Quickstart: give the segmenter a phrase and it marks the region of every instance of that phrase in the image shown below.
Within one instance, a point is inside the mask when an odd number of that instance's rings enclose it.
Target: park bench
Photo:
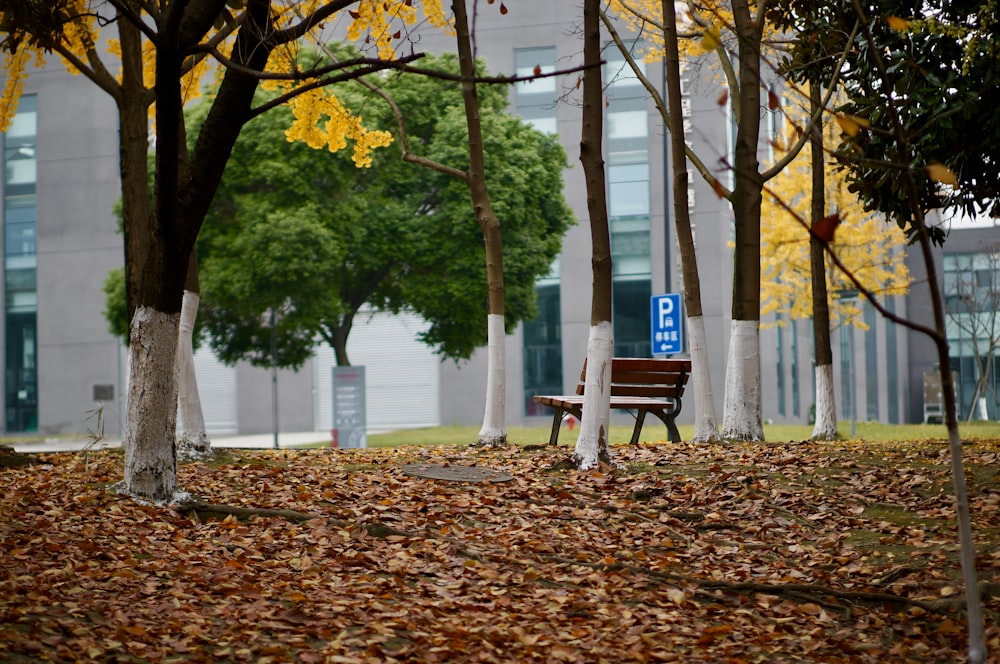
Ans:
[[[680,413],[682,404],[681,400],[691,369],[691,361],[687,359],[645,358],[612,358],[610,407],[614,409],[636,411],[636,420],[630,444],[637,445],[646,414],[650,412],[665,423],[670,442],[680,442],[681,438],[675,423],[676,416]],[[574,395],[535,395],[533,401],[555,409],[549,445],[557,445],[562,420],[568,413],[581,421],[586,377],[586,360]]]

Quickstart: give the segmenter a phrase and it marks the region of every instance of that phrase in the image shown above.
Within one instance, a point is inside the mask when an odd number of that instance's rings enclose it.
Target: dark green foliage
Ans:
[[[911,233],[911,210],[901,174],[908,169],[916,181],[920,207],[925,211],[952,207],[973,216],[978,210],[1000,217],[1000,47],[997,40],[999,14],[995,3],[895,0],[887,2],[863,2],[877,50],[868,43],[862,31],[857,34],[841,74],[847,101],[837,111],[869,120],[872,126],[852,137],[845,135],[836,155],[866,209],[882,211]],[[769,11],[769,19],[796,34],[795,46],[781,66],[793,79],[828,82],[857,18],[850,2],[815,3],[802,0],[783,0]],[[885,60],[889,85],[911,159],[906,159],[893,128],[885,85],[872,55],[877,53]],[[942,188],[928,176],[925,166],[937,163],[946,165],[958,177],[958,188]],[[888,18],[897,17],[907,21],[907,29],[893,29]],[[942,229],[932,229],[932,239],[940,243],[945,238]]]
[[[280,366],[301,366],[317,335],[333,345],[348,334],[354,316],[364,304],[383,311],[415,311],[431,324],[422,339],[448,358],[466,358],[487,340],[487,296],[483,240],[464,181],[403,161],[398,142],[376,151],[371,168],[356,169],[349,149],[334,153],[285,140],[291,113],[279,108],[253,120],[239,138],[199,240],[202,289],[202,320],[216,354],[226,362],[245,360],[264,365],[270,360],[269,308],[278,307]],[[572,218],[561,194],[565,154],[555,138],[541,134],[505,112],[506,88],[483,86],[481,96],[489,186],[493,205],[503,230],[507,328],[535,315],[534,280],[548,271]],[[397,75],[375,79],[390,93],[405,115],[413,152],[463,170],[468,164],[464,111],[458,84],[431,78]],[[339,98],[363,117],[367,127],[395,130],[395,119],[382,99],[357,84],[336,89]],[[452,72],[458,71],[456,58],[441,55],[425,65]]]
[[[121,267],[110,271],[103,284],[106,306],[103,313],[108,322],[109,330],[112,334],[128,343],[129,335],[129,324],[127,312],[125,285],[125,268]]]

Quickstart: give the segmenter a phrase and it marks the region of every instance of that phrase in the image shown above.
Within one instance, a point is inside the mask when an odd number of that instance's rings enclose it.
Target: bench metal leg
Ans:
[[[553,422],[549,442],[549,446],[558,446],[558,438],[560,431],[563,414],[563,410],[555,409],[553,418]]]
[[[668,435],[670,442],[678,443],[682,441],[679,431],[676,425],[673,417],[668,416],[666,424],[668,431]]]
[[[645,410],[638,410],[636,417],[636,421],[630,443],[630,445],[634,446],[638,445],[640,435],[643,425],[646,412]]]

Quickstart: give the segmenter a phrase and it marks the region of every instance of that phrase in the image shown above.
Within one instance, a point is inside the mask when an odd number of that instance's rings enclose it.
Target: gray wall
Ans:
[[[272,377],[270,368],[257,368],[245,363],[236,366],[237,418],[239,432],[246,434],[273,432]],[[313,374],[311,364],[307,363],[300,371],[278,370],[277,375],[278,426],[280,431],[314,431],[312,386]]]
[[[37,94],[38,122],[38,328],[39,432],[44,433],[82,432],[92,425],[84,423],[88,411],[94,410],[93,385],[113,385],[116,397],[121,394],[119,342],[110,334],[105,320],[103,282],[110,270],[123,264],[122,237],[116,232],[117,222],[111,208],[119,194],[117,112],[111,99],[82,76],[73,76],[54,66],[46,71],[32,73],[26,85],[25,94]],[[112,436],[119,432],[120,419],[116,402],[106,404],[105,432]]]

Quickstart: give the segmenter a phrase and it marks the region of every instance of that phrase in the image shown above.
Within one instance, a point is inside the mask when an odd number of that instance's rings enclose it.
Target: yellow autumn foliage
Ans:
[[[680,42],[679,46],[681,57],[695,57],[713,49],[723,40],[722,33],[726,25],[732,25],[732,15],[723,2],[710,0],[699,4],[698,16],[693,18],[685,3],[676,3]],[[664,46],[662,5],[660,0],[610,0],[608,9],[630,32],[643,37],[642,54],[647,61],[662,60]]]
[[[343,106],[337,97],[322,89],[314,89],[294,98],[289,103],[294,115],[294,122],[285,133],[289,142],[300,141],[315,149],[326,148],[333,152],[344,149],[351,140],[354,144],[353,160],[358,168],[371,166],[371,150],[388,145],[393,140],[390,132],[366,129],[362,124],[360,119]]]
[[[17,102],[23,90],[25,71],[29,53],[23,49],[14,53],[5,53],[3,65],[6,77],[2,100],[0,98],[0,131],[6,132],[9,128],[17,109]]]
[[[809,234],[801,220],[809,221],[811,200],[811,156],[808,144],[792,163],[771,181],[764,195],[761,222],[761,314],[783,314],[782,318],[805,319],[812,317],[812,300]],[[866,288],[881,298],[907,294],[911,278],[904,262],[905,235],[899,227],[880,216],[865,212],[835,166],[826,159],[826,194],[827,212],[838,212],[843,220],[837,229],[832,247],[838,257]],[[827,259],[826,281],[832,325],[848,323],[865,329],[856,301],[836,299],[836,293],[855,288],[849,279]],[[835,123],[826,123],[828,144],[834,143]],[[775,201],[775,195],[796,212],[798,219]],[[794,141],[791,130],[781,143],[788,145]],[[797,119],[803,127],[808,118],[801,117]]]
[[[360,167],[371,165],[371,150],[390,144],[391,136],[388,132],[366,130],[359,117],[352,115],[329,89],[316,89],[296,98],[290,104],[296,120],[287,133],[289,140],[302,140],[311,146],[337,150],[353,143],[355,163]],[[407,38],[407,26],[415,24],[418,18],[418,2],[414,0],[360,0],[335,16],[349,17],[348,38],[374,47],[379,58],[388,59],[395,57],[395,46]],[[108,12],[108,4],[94,0],[70,0],[75,18],[65,26],[63,39],[57,53],[68,71],[78,75],[81,66],[92,66],[95,61],[107,61],[111,67],[117,67],[117,79],[121,84],[121,41],[99,31],[97,15]],[[33,54],[41,63],[44,53],[23,48],[14,54],[5,54],[4,67],[6,75],[5,87],[0,103],[0,130],[5,130],[16,112],[28,61]],[[184,102],[193,101],[202,94],[209,76],[218,77],[223,69],[210,57],[190,60],[181,82]],[[276,28],[282,29],[300,21],[330,0],[305,0],[301,2],[274,2],[272,8]],[[272,74],[298,71],[298,44],[292,44],[273,53],[266,70]],[[418,0],[428,23],[448,32],[452,31],[451,21],[446,14],[441,0]],[[154,82],[156,49],[148,39],[142,44],[143,86],[150,91]],[[261,87],[288,92],[294,88],[294,83],[267,81]],[[228,56],[233,39],[215,45],[224,56]],[[217,28],[225,27],[237,10],[233,10],[228,19],[217,21]],[[315,41],[317,32],[306,37]],[[98,43],[105,53],[99,53]]]
[[[675,2],[679,41],[680,58],[692,58],[714,50],[720,45],[730,41],[734,19],[730,4],[721,0],[705,0],[696,4],[696,12],[692,13],[687,2]],[[664,56],[662,0],[609,0],[608,13],[614,15],[617,21],[631,32],[643,39],[642,54],[646,61],[660,60]],[[765,44],[775,32],[765,25],[764,38]]]

